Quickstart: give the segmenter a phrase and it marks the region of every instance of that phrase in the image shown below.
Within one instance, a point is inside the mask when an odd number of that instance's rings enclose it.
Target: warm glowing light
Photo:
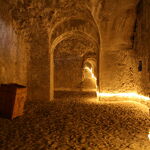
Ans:
[[[129,93],[101,93],[97,91],[96,94],[97,92],[97,97],[117,97],[124,98],[128,98],[132,99],[132,98],[136,99],[140,99],[148,101],[146,100],[150,100],[150,98],[139,94],[135,92]],[[96,82],[97,79],[94,74],[93,71],[93,69],[88,67],[85,67],[85,69],[89,71],[91,75],[91,76]],[[97,88],[97,85],[96,86]]]
[[[148,137],[150,141],[150,132],[149,130]]]
[[[133,98],[145,100],[150,100],[150,98],[139,94],[137,93],[101,93],[97,92],[97,96],[100,97],[118,97],[129,98]]]
[[[93,71],[93,69],[88,67],[85,67],[84,69],[89,71],[91,75],[92,79],[97,80],[97,79],[94,74]]]

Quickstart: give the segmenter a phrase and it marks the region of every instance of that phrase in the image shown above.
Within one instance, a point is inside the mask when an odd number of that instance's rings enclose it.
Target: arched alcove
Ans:
[[[97,60],[94,58],[90,57],[86,59],[83,64],[82,79],[82,89],[83,91],[87,91],[91,92],[92,91],[96,91],[97,89],[98,82],[97,84],[98,73],[97,70],[98,72],[97,67]]]
[[[83,64],[85,60],[85,55],[90,52],[96,54],[97,64],[98,66],[99,62],[100,39],[100,37],[98,27],[91,12],[85,3],[83,2],[75,3],[77,2],[70,2],[69,5],[66,3],[62,3],[53,16],[49,30],[49,41],[50,63],[50,99],[53,99],[54,95],[54,89],[59,90],[70,90],[74,91],[78,90],[82,90],[82,86]],[[81,49],[79,47],[77,53],[74,53],[73,49],[78,46],[76,45],[80,45]],[[62,49],[70,49],[65,52],[64,53]],[[65,69],[63,68],[68,68],[69,69]],[[57,74],[54,73],[57,72]],[[75,41],[77,42],[72,42]],[[67,45],[66,47],[64,46]]]
[[[81,82],[82,84],[82,79],[83,67],[82,69],[83,63],[85,58],[84,57],[86,53],[93,53],[98,54],[98,48],[96,43],[93,39],[88,37],[87,34],[79,32],[75,32],[69,34],[65,33],[56,39],[52,46],[50,53],[50,69],[51,67],[50,76],[50,96],[52,100],[54,95],[54,90],[58,90],[77,91],[81,91],[82,89]],[[54,73],[57,72],[57,74]]]

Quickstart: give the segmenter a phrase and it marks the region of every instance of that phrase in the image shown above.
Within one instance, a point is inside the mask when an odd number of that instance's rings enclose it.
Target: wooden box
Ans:
[[[24,110],[24,104],[26,100],[27,90],[25,86],[23,86],[16,84],[2,84],[4,85],[0,85],[0,116],[3,117],[11,119],[15,118],[22,115]]]

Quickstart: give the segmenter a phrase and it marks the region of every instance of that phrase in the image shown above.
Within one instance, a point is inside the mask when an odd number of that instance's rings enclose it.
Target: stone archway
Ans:
[[[82,86],[83,90],[91,92],[91,91],[95,91],[96,93],[98,82],[97,83],[98,79],[97,81],[98,78],[98,72],[97,68],[98,68],[97,64],[97,60],[95,58],[91,57],[87,58],[83,63],[83,71]]]
[[[97,53],[98,55],[98,49],[95,41],[88,37],[87,34],[80,32],[73,32],[75,33],[67,34],[65,33],[63,38],[63,34],[62,36],[57,38],[54,42],[54,43],[51,48],[50,57],[50,99],[53,99],[54,97],[54,65],[54,57],[55,50],[60,43],[67,41],[65,40],[71,41],[71,39],[73,39],[79,42],[78,40],[80,40],[80,43],[84,43],[85,44],[83,48],[84,49],[79,50],[80,53],[76,52],[74,52],[75,54],[72,53],[69,57],[71,56],[72,57],[76,58],[76,62],[79,66],[78,69],[75,67],[74,67],[76,71],[74,72],[79,72],[77,76],[74,79],[74,83],[71,83],[74,85],[76,79],[78,85],[75,86],[77,86],[80,84],[78,83],[82,81],[82,64],[84,59],[84,55],[89,52],[92,53]],[[70,86],[70,87],[66,89],[77,90],[81,90],[79,86],[77,89],[71,89],[75,87]],[[72,60],[72,64],[74,63],[75,65],[75,61],[73,62]],[[64,57],[63,59],[68,59]],[[61,44],[64,45],[65,45],[65,43]],[[78,79],[79,81],[79,82],[77,81]],[[78,57],[78,61],[77,59]]]
[[[51,21],[51,25],[49,29],[49,38],[50,66],[50,99],[53,99],[54,95],[54,57],[55,50],[63,41],[68,40],[74,37],[74,38],[79,39],[83,39],[88,42],[89,46],[87,46],[90,50],[85,52],[80,55],[80,56],[84,61],[84,55],[92,50],[91,52],[97,53],[96,54],[98,59],[99,57],[100,43],[100,39],[99,30],[97,25],[93,17],[91,12],[87,6],[86,4],[85,6],[83,2],[79,3],[73,2],[73,5],[63,5],[63,2],[59,9],[58,8]],[[80,67],[81,69],[82,67],[83,60]],[[65,9],[63,8],[68,7]],[[83,70],[79,71],[82,72],[82,71]]]

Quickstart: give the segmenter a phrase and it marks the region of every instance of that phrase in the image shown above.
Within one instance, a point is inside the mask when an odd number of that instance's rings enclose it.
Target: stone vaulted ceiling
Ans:
[[[36,87],[39,91],[32,91],[33,95],[39,93],[37,97],[40,96],[40,90],[49,92],[50,84],[50,80],[53,80],[52,74],[53,68],[49,65],[53,63],[52,54],[54,53],[58,56],[74,55],[82,57],[81,61],[85,61],[91,58],[97,61],[98,80],[103,79],[101,87],[105,87],[104,85],[113,91],[113,87],[120,88],[120,85],[126,85],[124,81],[120,81],[123,79],[121,73],[124,71],[117,71],[121,69],[125,71],[126,78],[130,78],[123,66],[128,54],[134,49],[135,37],[134,38],[136,27],[135,25],[137,17],[137,7],[140,0],[0,0],[0,20],[2,24],[8,31],[12,30],[13,36],[8,34],[12,42],[15,41],[11,47],[12,50],[8,49],[11,58],[12,51],[16,50],[15,57],[22,56],[17,61],[21,71],[22,67],[19,62],[22,58],[26,59],[28,67],[28,84],[29,89],[33,89]],[[110,80],[115,84],[108,87]],[[2,64],[8,64],[4,57]],[[5,38],[5,47],[7,47],[7,38]],[[12,58],[14,66],[16,65],[15,59]],[[78,68],[82,66],[83,62],[78,65]],[[12,66],[10,62],[8,66]],[[21,74],[25,74],[23,70]],[[3,33],[4,37],[7,34]],[[41,85],[42,82],[46,85]],[[16,73],[18,69],[16,66]],[[6,72],[0,71],[4,74]],[[67,74],[70,74],[69,70]],[[132,71],[130,75],[133,75]],[[49,95],[45,92],[45,95]],[[80,71],[80,77],[81,75],[81,70]],[[26,55],[27,57],[22,57]]]
[[[76,33],[77,30],[79,34],[85,33],[85,38],[87,37],[91,39],[91,42],[95,42],[95,44],[100,44],[100,38],[101,36],[102,47],[106,50],[131,49],[133,45],[132,42],[133,30],[136,16],[136,12],[135,10],[139,0],[82,0],[84,1],[78,0],[19,0],[15,0],[11,1],[7,0],[8,1],[1,0],[1,4],[3,4],[10,12],[12,17],[15,22],[13,22],[14,26],[22,30],[27,28],[33,25],[38,21],[49,27],[49,29],[51,36],[51,42],[53,42],[57,37],[62,36],[67,33],[77,34]],[[100,32],[100,37],[98,36]]]

